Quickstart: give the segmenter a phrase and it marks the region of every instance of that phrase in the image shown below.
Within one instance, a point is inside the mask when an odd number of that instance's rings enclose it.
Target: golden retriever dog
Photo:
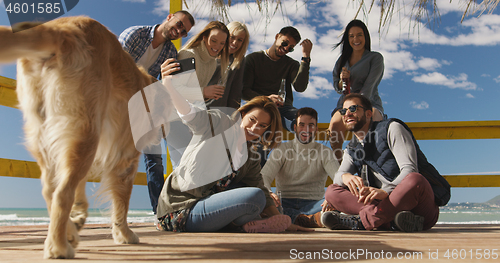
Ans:
[[[144,70],[137,67],[130,55],[123,50],[115,35],[98,22],[86,17],[68,17],[58,19],[33,27],[33,24],[25,23],[18,26],[31,28],[13,34],[11,27],[0,27],[0,62],[10,62],[17,59],[17,95],[25,122],[24,129],[27,147],[35,158],[41,170],[42,190],[50,217],[48,235],[44,244],[44,258],[74,258],[79,239],[78,231],[83,227],[87,216],[88,202],[84,192],[88,175],[101,175],[101,192],[108,194],[112,204],[111,212],[112,232],[115,243],[139,243],[139,238],[129,228],[126,221],[131,192],[140,154],[135,148],[130,127],[127,102],[136,92],[150,84],[153,80]]]

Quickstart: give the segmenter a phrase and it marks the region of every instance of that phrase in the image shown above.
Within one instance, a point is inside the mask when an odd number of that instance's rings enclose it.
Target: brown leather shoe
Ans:
[[[311,228],[322,228],[323,226],[321,223],[321,212],[316,213],[311,215],[299,214],[296,218],[294,222],[294,224],[304,227]]]

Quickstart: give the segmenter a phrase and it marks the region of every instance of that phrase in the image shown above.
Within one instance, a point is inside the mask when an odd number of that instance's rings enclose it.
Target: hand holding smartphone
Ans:
[[[169,75],[174,75],[191,70],[194,70],[195,68],[195,58],[188,58],[186,59],[178,60],[171,63],[179,63],[179,66],[180,70],[174,72]]]

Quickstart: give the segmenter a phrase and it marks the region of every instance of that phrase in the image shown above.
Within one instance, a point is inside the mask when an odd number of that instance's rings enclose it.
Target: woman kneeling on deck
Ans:
[[[258,141],[269,148],[275,148],[280,140],[281,122],[279,112],[274,103],[266,97],[257,97],[247,103],[230,116],[217,109],[213,110],[200,110],[181,97],[170,84],[169,74],[177,70],[174,63],[166,64],[162,69],[163,82],[172,98],[172,102],[182,120],[193,131],[193,140],[184,153],[180,165],[167,179],[160,195],[157,214],[159,220],[158,229],[167,231],[208,232],[217,231],[227,227],[240,227],[246,232],[281,232],[287,230],[303,230],[303,228],[291,224],[291,218],[279,213],[263,182],[260,172],[260,159],[257,152],[249,150]],[[211,182],[202,181],[213,171],[222,171],[218,178]],[[209,140],[220,138],[219,144],[211,144]],[[225,147],[222,154],[217,154],[216,148]],[[202,176],[195,174],[203,170]],[[260,214],[270,216],[263,219]]]

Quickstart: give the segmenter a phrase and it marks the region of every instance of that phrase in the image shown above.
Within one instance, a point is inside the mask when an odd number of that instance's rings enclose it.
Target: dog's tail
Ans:
[[[53,28],[48,27],[43,24],[27,22],[25,23],[21,23],[14,25],[16,33],[14,33],[11,27],[0,26],[0,62],[8,63],[20,58],[50,58],[56,51],[59,32]],[[22,31],[17,31],[22,29]]]

